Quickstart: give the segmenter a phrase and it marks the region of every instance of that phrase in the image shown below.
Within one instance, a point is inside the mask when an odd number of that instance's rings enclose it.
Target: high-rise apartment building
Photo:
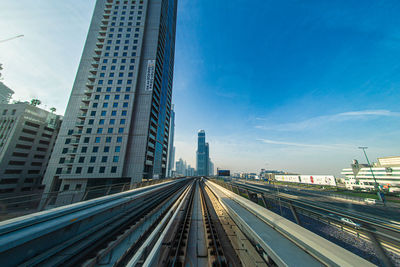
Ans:
[[[184,162],[182,158],[180,158],[176,163],[176,175],[179,176],[186,176],[187,172],[187,165],[185,160]]]
[[[198,146],[196,154],[196,165],[197,175],[202,176],[206,176],[208,175],[209,155],[209,147],[208,143],[206,143],[205,131],[203,130],[199,130],[198,135]]]
[[[42,181],[61,123],[61,118],[62,117],[26,103],[19,103],[15,104],[0,104],[0,196],[20,195],[25,192],[30,192],[37,189],[41,186]]]
[[[145,178],[164,178],[166,171],[171,110],[172,85],[174,58],[177,0],[97,0],[84,49],[63,122],[45,177],[46,191],[50,191],[84,189],[89,186],[126,182],[137,182]]]
[[[175,116],[174,107],[172,106],[170,119],[169,140],[167,164],[167,168],[166,175],[168,177],[172,177],[173,169],[174,169],[175,157],[174,137],[175,120]]]
[[[4,83],[0,82],[0,104],[7,104],[9,103],[11,98],[14,93],[14,91],[7,87]]]

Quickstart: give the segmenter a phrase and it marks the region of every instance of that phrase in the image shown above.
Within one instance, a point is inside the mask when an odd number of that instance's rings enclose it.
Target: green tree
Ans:
[[[53,114],[54,113],[56,112],[56,108],[55,107],[51,107],[50,110]]]
[[[41,103],[42,102],[38,99],[33,99],[30,101],[30,105],[35,106],[35,107],[40,105]]]

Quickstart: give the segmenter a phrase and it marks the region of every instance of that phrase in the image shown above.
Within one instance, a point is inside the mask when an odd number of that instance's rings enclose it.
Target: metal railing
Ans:
[[[139,188],[171,180],[172,179],[160,179],[158,180],[151,180],[132,184],[128,183],[123,183],[108,185],[88,187],[86,190],[77,190],[57,191],[45,193],[42,191],[38,191],[35,193],[21,195],[17,196],[0,198],[0,221],[1,221],[17,217],[44,210],[89,200],[126,191],[132,189]]]

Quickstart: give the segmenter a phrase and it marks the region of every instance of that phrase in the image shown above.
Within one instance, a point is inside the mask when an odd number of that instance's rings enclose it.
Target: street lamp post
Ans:
[[[384,199],[381,194],[383,194],[380,189],[379,184],[377,182],[373,172],[372,167],[367,156],[366,152],[365,150],[369,147],[359,147],[359,149],[362,149],[365,156],[371,172],[372,176],[374,180],[374,187],[376,191],[377,189],[377,193],[379,200],[381,200],[384,204]]]

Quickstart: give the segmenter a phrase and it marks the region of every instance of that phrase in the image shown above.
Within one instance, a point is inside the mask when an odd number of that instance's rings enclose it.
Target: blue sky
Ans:
[[[353,158],[363,161],[362,152],[356,148],[361,145],[367,146],[370,159],[382,156],[399,155],[400,127],[400,29],[400,1],[319,1],[288,1],[256,0],[251,3],[243,0],[219,1],[201,0],[179,0],[173,101],[176,109],[176,154],[195,166],[196,133],[198,129],[205,129],[210,146],[210,153],[216,167],[231,169],[235,171],[256,171],[262,168],[279,169],[306,174],[339,174],[341,169],[348,166]],[[16,91],[15,99],[40,98],[48,107],[55,106],[61,114],[66,106],[90,21],[94,1],[4,0],[0,15],[0,40],[18,34],[25,34],[24,38],[0,44],[0,62],[4,64],[4,82]]]

